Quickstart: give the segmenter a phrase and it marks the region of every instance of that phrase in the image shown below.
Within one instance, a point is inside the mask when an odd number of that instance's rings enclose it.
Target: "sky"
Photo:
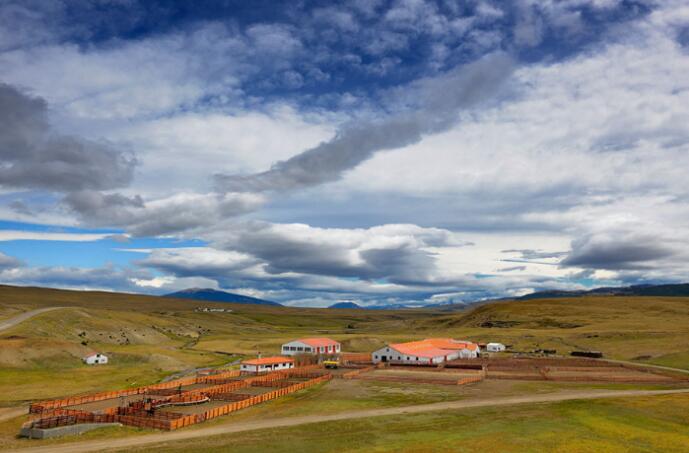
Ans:
[[[192,287],[221,289],[291,305],[320,307],[347,300],[361,305],[461,303],[527,294],[533,291],[689,281],[689,3],[685,0],[645,1],[619,0],[432,0],[270,1],[6,0],[0,3],[0,284],[163,294]]]

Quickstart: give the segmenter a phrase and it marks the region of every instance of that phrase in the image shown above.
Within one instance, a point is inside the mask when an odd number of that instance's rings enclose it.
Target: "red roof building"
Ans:
[[[314,338],[302,338],[286,343],[282,345],[282,355],[289,355],[310,354],[315,355],[328,355],[339,354],[341,351],[341,347],[340,343],[329,338],[319,337]]]
[[[373,363],[384,362],[414,364],[436,364],[459,358],[476,358],[481,350],[477,344],[467,341],[457,340],[449,338],[430,338],[424,340],[401,343],[391,344],[372,353],[372,359]]]
[[[267,372],[293,368],[294,366],[294,360],[287,357],[276,356],[272,357],[259,358],[242,361],[239,369],[244,372],[255,373]]]

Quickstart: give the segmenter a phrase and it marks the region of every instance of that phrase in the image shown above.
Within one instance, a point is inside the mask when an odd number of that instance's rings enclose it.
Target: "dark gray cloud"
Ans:
[[[0,84],[0,158],[2,162],[0,169],[0,185],[5,187],[31,189],[42,189],[65,192],[84,189],[105,190],[125,186],[131,181],[136,161],[133,157],[105,145],[69,136],[59,134],[52,130],[47,119],[47,106],[44,99],[29,97],[10,85]]]
[[[502,250],[501,253],[518,253],[521,259],[526,260],[537,260],[553,258],[561,258],[567,254],[567,252],[552,252],[540,250],[528,249],[510,249],[506,250]]]
[[[665,245],[659,238],[651,235],[617,232],[602,234],[590,234],[572,241],[572,250],[560,264],[564,266],[612,270],[626,270],[650,268],[650,264],[655,260],[666,259],[674,254],[673,250]]]
[[[141,288],[136,285],[134,279],[149,279],[153,277],[147,269],[123,268],[109,265],[98,268],[68,267],[57,266],[25,267],[9,270],[0,270],[0,280],[4,283],[68,288],[91,289],[109,289],[123,291],[139,292]]]
[[[293,273],[367,280],[377,280],[400,284],[424,285],[437,280],[436,258],[428,247],[466,246],[466,242],[458,240],[450,231],[433,228],[422,228],[415,225],[386,225],[365,229],[331,229],[315,228],[301,224],[273,224],[262,222],[253,222],[233,227],[231,232],[222,235],[214,245],[218,247],[252,256],[260,260],[266,273],[276,275]]]
[[[0,271],[10,269],[14,269],[23,266],[22,262],[16,258],[8,255],[6,255],[0,252]]]
[[[216,175],[216,183],[221,190],[234,192],[245,191],[253,192],[296,189],[338,180],[346,170],[350,170],[380,151],[395,149],[419,142],[424,135],[441,132],[455,124],[459,112],[493,96],[513,70],[513,61],[504,54],[493,54],[449,72],[443,76],[419,82],[412,87],[413,95],[409,95],[419,105],[416,111],[397,114],[382,120],[351,124],[341,129],[334,138],[285,161],[278,162],[268,171],[250,175]]]
[[[191,229],[214,225],[229,217],[240,215],[257,209],[263,201],[262,197],[251,194],[212,194],[181,193],[170,197],[146,202],[139,196],[127,196],[117,193],[110,194],[94,191],[80,191],[68,194],[63,201],[66,206],[81,217],[84,222],[95,226],[122,227],[135,236],[153,236],[176,233]]]

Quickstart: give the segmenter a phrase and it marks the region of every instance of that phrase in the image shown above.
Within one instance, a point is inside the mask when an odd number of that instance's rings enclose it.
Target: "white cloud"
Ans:
[[[30,240],[41,241],[56,241],[79,242],[91,242],[109,238],[111,234],[95,233],[74,233],[52,232],[38,231],[16,230],[0,230],[0,241]]]

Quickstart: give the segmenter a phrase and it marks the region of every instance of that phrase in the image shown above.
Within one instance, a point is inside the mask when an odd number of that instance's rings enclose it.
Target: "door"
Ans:
[[[386,355],[382,355],[381,357],[381,361],[383,362],[387,362],[388,360]]]

